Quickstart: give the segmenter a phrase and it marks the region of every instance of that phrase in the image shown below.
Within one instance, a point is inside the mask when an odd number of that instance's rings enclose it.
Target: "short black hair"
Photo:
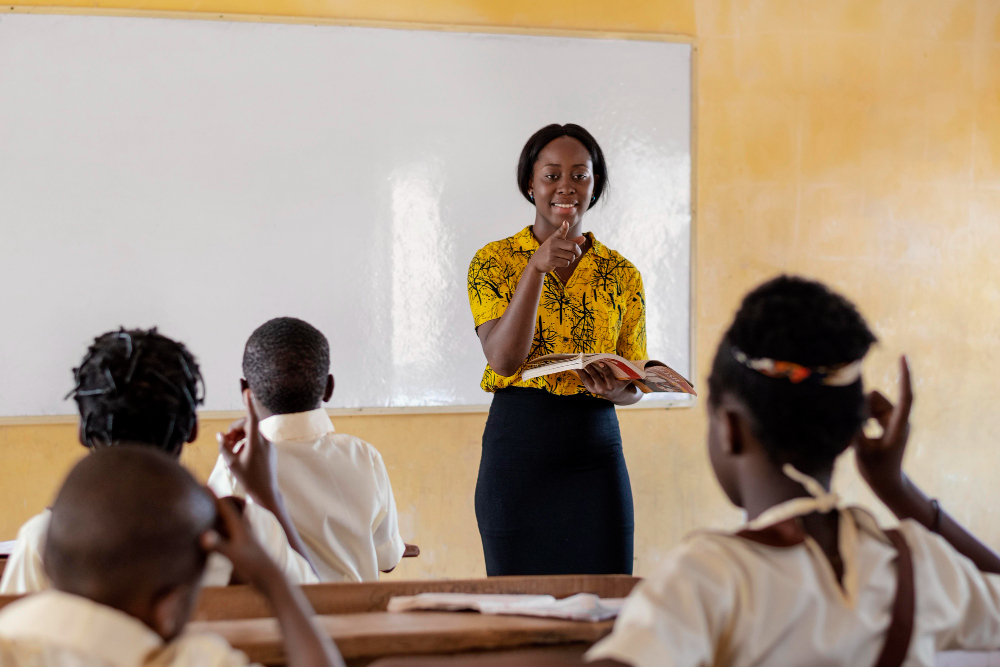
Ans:
[[[517,168],[517,181],[520,192],[529,202],[534,203],[529,193],[535,164],[541,151],[550,143],[559,137],[568,136],[578,140],[588,151],[591,157],[595,179],[592,205],[597,203],[608,186],[608,174],[604,153],[594,137],[582,126],[570,123],[565,125],[555,124],[547,125],[536,132],[528,139],[521,152]]]
[[[710,403],[716,406],[723,394],[731,394],[747,407],[752,416],[754,432],[775,464],[790,463],[807,475],[828,471],[837,457],[847,448],[866,417],[866,404],[861,378],[848,386],[830,386],[817,382],[793,383],[786,379],[772,378],[749,368],[735,358],[735,349],[751,358],[764,358],[795,363],[810,368],[831,367],[859,360],[865,356],[876,338],[854,305],[822,284],[805,278],[782,275],[759,286],[746,296],[717,350],[709,379]]]
[[[276,414],[303,412],[314,409],[321,402],[330,368],[329,344],[322,332],[303,320],[290,317],[280,317],[268,321],[256,329],[247,341],[242,362],[244,376],[255,397],[270,411]]]
[[[120,446],[97,450],[82,459],[69,473],[53,504],[43,557],[45,568],[56,588],[123,610],[128,609],[132,600],[162,594],[167,588],[197,582],[204,570],[207,555],[199,543],[200,536],[216,522],[216,510],[213,498],[175,458],[164,452],[146,446]]]
[[[76,385],[70,394],[75,398],[81,419],[83,444],[90,448],[114,445],[122,442],[148,444],[177,457],[196,425],[196,407],[204,402],[203,380],[196,360],[183,344],[160,334],[155,327],[149,330],[135,329],[108,332],[96,338],[79,366],[73,370]]]

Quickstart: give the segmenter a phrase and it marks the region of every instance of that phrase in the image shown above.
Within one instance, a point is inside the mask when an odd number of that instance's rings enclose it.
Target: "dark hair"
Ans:
[[[97,450],[82,459],[67,476],[53,504],[43,556],[45,568],[57,588],[121,609],[128,609],[130,602],[145,596],[160,595],[170,587],[197,582],[203,571],[208,554],[199,546],[199,537],[216,522],[216,509],[212,497],[174,457],[150,447],[138,446],[121,446]]]
[[[256,329],[247,341],[243,358],[243,374],[256,398],[270,411],[278,415],[312,410],[320,403],[325,389],[330,365],[328,341],[320,331],[303,320],[289,317],[271,319]]]
[[[81,432],[85,446],[92,448],[126,442],[151,445],[177,456],[196,425],[196,407],[204,401],[203,382],[197,362],[184,345],[158,333],[155,327],[147,331],[139,329],[108,332],[95,339],[79,367],[74,369],[75,387],[70,393],[76,400],[83,426]]]
[[[604,154],[596,140],[585,128],[575,124],[550,124],[535,132],[528,140],[521,152],[517,168],[517,181],[520,192],[529,202],[534,203],[529,194],[535,164],[541,151],[554,140],[563,136],[569,136],[579,141],[588,151],[591,157],[595,179],[592,205],[599,201],[608,184],[608,175]]]
[[[809,368],[830,367],[861,360],[876,340],[863,318],[851,302],[817,282],[798,277],[780,276],[761,285],[747,295],[718,348],[709,378],[710,404],[717,405],[723,393],[731,394],[744,404],[752,415],[754,432],[776,464],[790,463],[806,474],[825,472],[846,448],[866,417],[865,400],[861,378],[848,386],[830,386],[817,382],[804,381],[796,384],[787,379],[773,378],[751,369],[736,359],[734,347],[750,358],[764,358],[795,363]]]

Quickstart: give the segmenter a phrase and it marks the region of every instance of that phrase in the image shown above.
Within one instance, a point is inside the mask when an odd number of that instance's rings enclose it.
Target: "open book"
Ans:
[[[660,392],[671,392],[697,395],[692,385],[683,377],[664,363],[654,360],[631,361],[617,355],[608,353],[550,354],[538,357],[525,364],[521,377],[525,380],[550,374],[581,369],[598,362],[604,362],[613,372],[618,380],[631,380],[643,393]]]

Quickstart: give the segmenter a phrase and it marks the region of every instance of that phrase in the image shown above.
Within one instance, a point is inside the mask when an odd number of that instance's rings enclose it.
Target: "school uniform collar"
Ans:
[[[135,667],[144,663],[150,654],[164,645],[162,638],[139,620],[120,611],[82,597],[55,590],[48,590],[24,598],[9,605],[0,612],[0,637],[11,640],[22,640],[65,649],[72,652],[95,657],[111,667]]]
[[[261,434],[268,440],[272,442],[297,441],[315,441],[330,433],[336,431],[324,407],[305,412],[273,415],[261,421],[259,425]]]

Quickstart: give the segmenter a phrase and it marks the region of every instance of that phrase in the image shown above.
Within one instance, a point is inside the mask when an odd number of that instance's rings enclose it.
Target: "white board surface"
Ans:
[[[187,343],[201,363],[207,386],[207,410],[240,409],[241,350],[252,329],[271,317],[289,315],[309,320],[329,337],[338,389],[329,407],[469,406],[490,401],[478,387],[485,361],[474,330],[466,293],[466,269],[476,249],[531,224],[534,211],[516,190],[514,172],[520,148],[533,131],[550,122],[581,123],[597,137],[608,157],[611,187],[606,201],[587,216],[585,228],[638,265],[647,291],[649,354],[690,374],[690,46],[673,43],[137,18],[0,14],[0,416],[35,416],[75,412],[63,396],[72,386],[71,372],[94,336],[111,328],[152,326]]]

